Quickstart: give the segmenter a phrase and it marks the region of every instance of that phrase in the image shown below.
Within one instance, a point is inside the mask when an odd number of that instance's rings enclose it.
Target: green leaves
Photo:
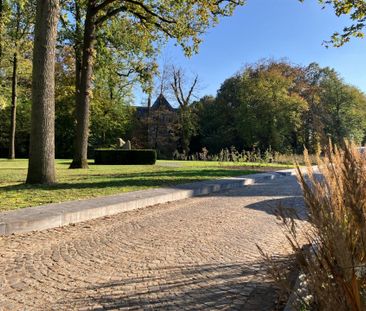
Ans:
[[[195,105],[199,120],[199,132],[201,139],[201,145],[207,147],[212,152],[217,152],[223,148],[227,148],[233,145],[240,149],[246,149],[259,148],[263,151],[270,147],[275,151],[286,152],[302,152],[304,144],[311,152],[316,152],[318,144],[325,145],[330,136],[334,143],[341,144],[344,138],[352,139],[359,144],[363,141],[366,129],[366,96],[358,89],[345,83],[334,70],[327,68],[321,68],[318,64],[313,63],[306,67],[295,66],[285,62],[263,61],[254,65],[248,65],[245,69],[225,81],[218,92],[217,98],[203,98],[199,103]]]
[[[217,100],[223,104],[230,102],[233,113],[234,125],[242,143],[245,148],[259,147],[263,151],[271,146],[276,150],[285,151],[286,147],[291,143],[290,138],[293,132],[297,131],[301,122],[301,113],[307,109],[307,104],[304,100],[295,90],[296,86],[297,68],[284,63],[266,62],[259,63],[261,64],[248,66],[240,73],[236,76],[224,82],[218,94]]]
[[[118,16],[119,19],[123,18],[131,21],[136,24],[136,29],[132,32],[140,31],[144,29],[148,32],[152,32],[161,38],[170,38],[175,39],[178,44],[181,45],[187,55],[197,52],[198,47],[202,40],[201,36],[208,28],[213,26],[218,23],[220,16],[230,16],[238,5],[243,5],[245,0],[194,0],[182,0],[178,1],[168,0],[146,0],[142,1],[132,0],[126,0],[122,1],[114,0],[106,0],[96,6],[99,23],[104,23],[114,16]]]
[[[364,37],[366,22],[366,0],[319,0],[320,3],[325,6],[326,5],[330,6],[334,9],[336,16],[348,15],[350,19],[354,22],[352,25],[345,27],[342,32],[335,32],[329,41],[325,41],[324,44],[328,48],[331,44],[335,47],[339,47],[348,42],[349,42],[352,37],[360,38]]]
[[[336,72],[328,69],[320,84],[322,92],[320,97],[324,112],[323,117],[324,128],[328,136],[331,137],[334,143],[342,144],[345,137],[346,138],[354,141],[358,144],[361,144],[364,137],[366,125],[366,96],[356,88],[352,86],[345,84]]]

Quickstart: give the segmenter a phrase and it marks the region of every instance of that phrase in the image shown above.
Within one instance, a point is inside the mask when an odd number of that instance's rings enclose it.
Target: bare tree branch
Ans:
[[[125,0],[125,2],[133,4],[140,7],[147,13],[157,18],[161,21],[167,23],[176,23],[176,21],[171,19],[166,18],[161,15],[160,15],[141,2],[140,1],[132,0]]]
[[[129,11],[128,10],[126,6],[122,6],[108,11],[104,15],[100,17],[95,21],[95,25],[98,25],[121,12],[125,11]]]
[[[190,100],[190,99],[195,88],[198,82],[198,76],[197,74],[190,89],[187,96],[186,100],[189,104]]]
[[[191,98],[193,95],[193,93],[197,86],[198,80],[198,75],[196,75],[192,83],[189,88],[187,95],[184,94],[184,87],[187,82],[188,81],[183,81],[185,80],[183,71],[180,68],[178,69],[173,66],[172,67],[172,81],[171,86],[175,95],[176,99],[181,107],[182,108],[188,107],[190,103]]]

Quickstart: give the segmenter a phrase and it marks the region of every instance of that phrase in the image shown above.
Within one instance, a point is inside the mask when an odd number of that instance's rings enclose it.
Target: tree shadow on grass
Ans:
[[[104,173],[96,174],[87,174],[91,177],[114,178],[130,178],[153,177],[165,176],[178,177],[208,177],[213,178],[218,177],[216,178],[231,176],[238,176],[259,173],[254,170],[244,170],[240,171],[236,170],[218,169],[204,169],[188,170],[168,170],[153,172],[145,172],[129,173],[125,174],[121,173],[117,173],[103,174]]]
[[[249,263],[188,265],[160,267],[147,271],[141,271],[142,277],[130,277],[126,276],[116,277],[110,282],[100,283],[84,288],[78,288],[75,292],[88,293],[73,299],[60,302],[60,307],[71,305],[78,307],[90,307],[90,310],[112,310],[122,310],[127,309],[138,310],[215,310],[219,309],[232,310],[245,310],[249,311],[260,310],[264,311],[276,309],[276,302],[279,295],[279,288],[266,276],[265,266],[263,260]],[[290,257],[285,256],[276,259],[283,264],[289,264]]]
[[[256,172],[248,171],[243,171],[239,174],[237,171],[217,170],[189,170],[181,171],[167,170],[167,171],[126,174],[96,174],[83,177],[82,182],[64,182],[48,185],[40,185],[19,184],[0,187],[0,191],[38,190],[88,189],[86,188],[94,189],[131,187],[141,188],[167,186],[174,187],[174,185],[182,184],[225,177],[232,175],[234,176],[243,175]],[[90,181],[86,182],[84,181],[90,178]],[[99,182],[98,179],[104,179]]]

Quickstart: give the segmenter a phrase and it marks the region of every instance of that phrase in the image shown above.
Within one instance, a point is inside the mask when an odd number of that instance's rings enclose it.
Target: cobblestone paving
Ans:
[[[299,189],[293,177],[284,177],[272,181],[268,180],[263,183],[206,197],[189,199],[95,220],[71,226],[27,234],[0,237],[0,310],[203,310],[273,310],[273,285],[265,274],[255,243],[263,246],[265,250],[285,257],[289,249],[271,211],[280,201],[299,210],[303,209]]]

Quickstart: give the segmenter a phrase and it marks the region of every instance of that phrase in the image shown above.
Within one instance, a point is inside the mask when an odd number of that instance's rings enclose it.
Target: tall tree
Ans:
[[[171,88],[172,88],[175,98],[179,104],[180,141],[182,152],[188,155],[189,151],[189,145],[191,138],[195,131],[196,127],[195,121],[191,112],[191,107],[192,99],[197,88],[198,80],[198,75],[195,76],[192,81],[188,81],[188,80],[182,68],[177,68],[173,65],[171,71],[172,77]]]
[[[157,51],[159,50],[159,40],[154,33],[143,28],[139,22],[126,19],[122,19],[111,16],[108,22],[102,22],[96,27],[95,36],[95,40],[92,42],[95,47],[92,52],[93,56],[90,60],[97,63],[97,70],[103,70],[102,67],[107,68],[110,81],[115,81],[119,80],[124,84],[121,89],[125,89],[131,87],[135,82],[140,82],[144,90],[148,93],[151,88],[149,82],[156,71],[155,59]],[[63,26],[60,37],[61,41],[61,45],[71,44],[74,50],[75,58],[76,104],[78,102],[82,92],[80,90],[82,71],[82,61],[77,61],[83,57],[83,41],[81,35],[83,31],[85,36],[86,16],[85,6],[81,5],[77,7],[70,3],[66,8],[66,16],[74,16],[68,20],[62,18]],[[80,109],[76,108],[76,120],[80,119]],[[109,64],[101,60],[107,58],[111,61]],[[77,122],[77,129],[81,129],[80,122]],[[75,147],[79,141],[75,138]],[[95,89],[95,83],[90,82]],[[80,108],[80,104],[75,106]],[[91,93],[92,88],[88,89]],[[84,26],[81,24],[84,20]],[[84,162],[84,166],[88,165]],[[71,167],[75,167],[73,163]],[[90,109],[90,102],[89,107],[88,112]]]
[[[133,103],[132,90],[135,81],[132,77],[132,68],[127,69],[125,63],[121,62],[118,56],[119,50],[111,47],[113,40],[103,37],[107,40],[98,40],[96,63],[94,70],[93,100],[91,103],[91,119],[89,144],[96,146],[109,146],[116,143],[116,138],[121,137],[127,139],[128,135],[135,109],[129,105]],[[104,33],[107,38],[109,30],[109,28]]]
[[[226,143],[223,147],[230,147],[229,143],[239,148],[249,149],[256,148],[263,150],[270,148],[277,151],[285,152],[295,148],[302,143],[299,139],[300,135],[302,113],[307,110],[307,104],[299,94],[297,85],[298,69],[284,62],[265,61],[254,65],[249,65],[242,71],[225,81],[218,92],[215,110],[218,118],[226,123],[217,125],[222,130],[221,135]],[[220,131],[215,137],[220,137]],[[226,137],[230,137],[229,141]]]
[[[73,50],[74,68],[73,67],[75,78],[74,82],[75,86],[75,93],[78,94],[80,90],[80,86],[82,55],[83,23],[83,18],[85,17],[84,2],[76,1],[65,1],[65,2],[62,8],[61,21],[62,26],[61,30],[59,34],[59,45],[64,48],[67,46],[71,46],[72,50]]]
[[[97,15],[96,8],[97,2],[93,0],[89,0],[85,19],[81,66],[80,81],[79,85],[80,87],[76,95],[76,118],[77,120],[75,138],[75,147],[73,161],[70,167],[73,168],[88,168],[87,157],[88,140],[89,130],[90,104],[90,94],[92,82],[93,58],[94,48],[96,36],[96,31],[97,23],[96,25]]]
[[[132,121],[131,108],[127,107],[132,101],[132,88],[134,84],[139,83],[145,88],[145,81],[150,80],[151,74],[155,72],[155,61],[156,46],[152,46],[144,37],[143,33],[134,31],[134,25],[122,19],[113,18],[98,29],[95,51],[95,64],[93,72],[93,100],[90,106],[90,133],[89,146],[93,147],[111,144],[115,142],[116,137],[129,137],[129,128]],[[82,41],[79,36],[83,29],[82,21],[85,17],[85,6],[79,5],[79,14],[71,1],[63,10],[57,53],[56,74],[58,83],[56,89],[56,154],[65,157],[73,157],[72,144],[75,126],[74,119],[75,106],[70,103],[70,97],[79,94],[78,81],[80,77],[79,71],[78,52],[82,47]],[[81,32],[78,31],[77,15],[80,16],[80,26]],[[70,20],[65,18],[71,16]]]
[[[356,143],[360,143],[362,140],[365,127],[365,102],[365,95],[360,92],[357,88],[347,85],[344,82],[334,70],[325,67],[324,72],[324,76],[320,84],[321,88],[320,99],[324,112],[321,116],[322,116],[324,127],[324,133],[336,144],[342,145],[345,138],[355,141]]]
[[[289,146],[294,147],[298,145],[298,131],[300,127],[301,114],[307,109],[307,104],[299,95],[296,91],[296,69],[283,62],[275,63],[271,62],[260,64],[256,67],[247,68],[242,77],[242,102],[237,116],[244,121],[238,123],[240,132],[243,138],[253,146],[264,150],[271,148],[282,152],[286,152]],[[260,123],[255,121],[260,119]],[[243,120],[248,120],[248,123]]]
[[[15,145],[16,123],[16,119],[17,97],[17,93],[18,77],[17,72],[18,74],[18,53],[14,51],[13,58],[12,83],[11,109],[10,127],[9,144],[9,153],[8,158],[11,159],[15,159]]]
[[[9,6],[6,0],[0,0],[0,66],[2,66],[2,64],[4,53],[4,46],[6,42],[4,35],[6,31],[6,24],[11,14],[10,13]]]
[[[0,0],[0,62],[2,57],[3,51],[3,35],[4,15],[4,0]]]
[[[6,34],[6,38],[8,42],[5,49],[5,54],[10,54],[12,69],[11,78],[11,98],[10,119],[9,142],[9,148],[8,159],[15,159],[15,142],[17,111],[18,85],[18,74],[19,64],[24,58],[24,54],[29,54],[30,43],[30,39],[29,37],[33,29],[34,13],[34,3],[31,1],[26,1],[18,0],[11,3],[10,6],[11,18],[10,16],[8,22],[6,25],[7,29]]]
[[[322,144],[320,132],[323,125],[321,120],[321,116],[320,93],[320,86],[319,86],[322,76],[322,70],[319,65],[315,63],[312,63],[305,68],[304,68],[302,77],[301,78],[303,82],[303,88],[301,92],[302,97],[308,102],[308,109],[303,115],[303,125],[302,123],[303,131],[303,141],[306,148],[312,153],[316,152],[318,147],[321,142]]]
[[[87,156],[89,121],[90,99],[91,92],[94,50],[97,30],[100,25],[114,16],[125,19],[138,22],[136,27],[149,33],[154,33],[159,32],[164,36],[176,39],[183,47],[188,55],[196,51],[201,40],[200,36],[208,27],[218,23],[218,16],[224,16],[231,15],[236,6],[244,3],[244,0],[224,0],[177,1],[164,0],[156,1],[144,1],[126,0],[122,1],[114,0],[106,0],[98,4],[95,0],[88,0],[84,28],[83,51],[80,94],[77,98],[77,120],[75,144],[75,154],[70,168],[87,168]]]
[[[31,123],[29,163],[27,179],[27,183],[33,183],[49,184],[55,182],[55,166],[54,162],[55,158],[54,128],[55,114],[54,96],[55,60],[55,51],[57,32],[57,27],[59,16],[59,0],[37,0],[34,38],[33,61],[32,84],[32,104]]]
[[[225,81],[220,88],[216,99],[207,97],[203,98],[194,105],[198,116],[200,147],[206,147],[212,152],[216,153],[223,148],[228,148],[233,145],[238,149],[251,149],[256,146],[262,150],[271,147],[274,151],[287,152],[302,152],[303,144],[312,152],[317,152],[319,147],[324,146],[330,138],[339,145],[346,138],[361,144],[366,128],[366,96],[358,89],[345,83],[333,69],[327,68],[321,68],[318,64],[313,63],[306,67],[295,66],[285,62],[264,61],[257,64],[249,65],[242,71]]]

